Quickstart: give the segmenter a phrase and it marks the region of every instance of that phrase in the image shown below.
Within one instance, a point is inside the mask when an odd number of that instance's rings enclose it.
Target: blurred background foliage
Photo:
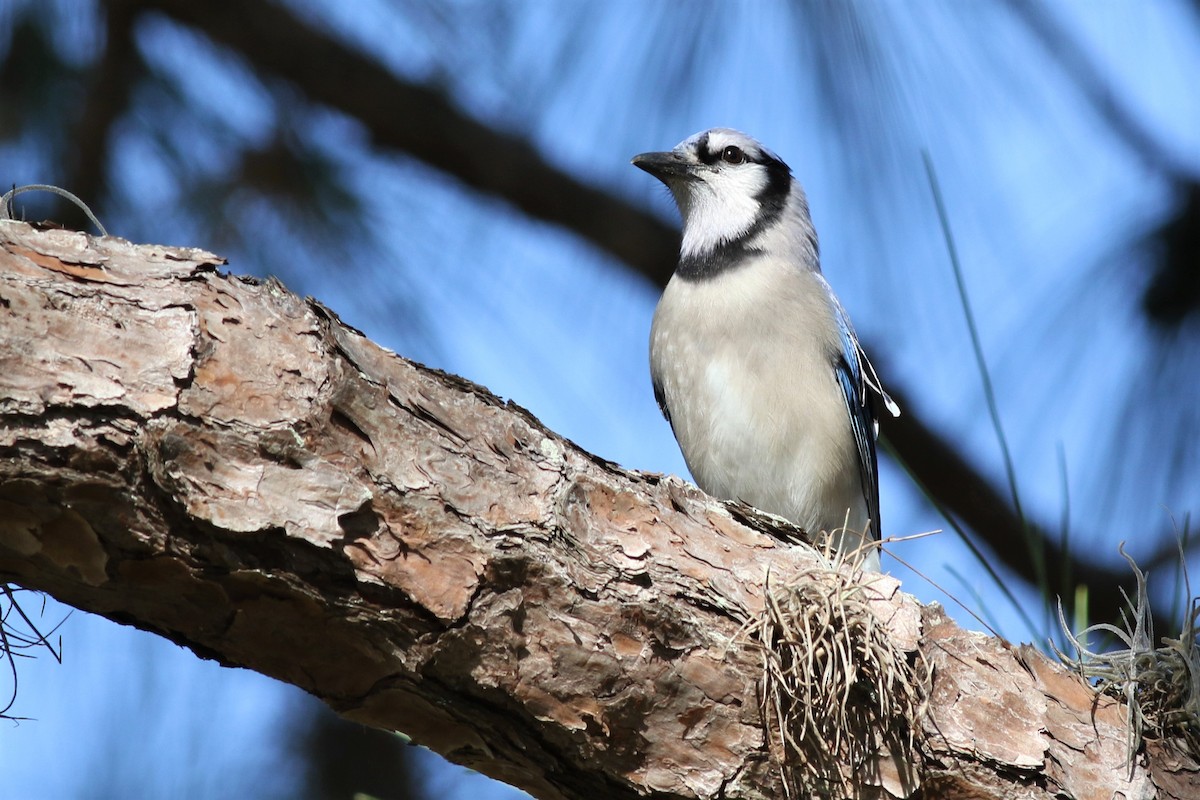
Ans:
[[[966,626],[981,625],[904,564],[912,564],[1007,637],[1046,643],[1056,596],[1076,622],[1115,620],[1132,577],[1116,552],[1119,541],[1148,569],[1158,617],[1167,633],[1183,614],[1178,552],[1200,503],[1200,9],[1197,0],[832,2],[369,0],[6,0],[0,4],[0,182],[60,184],[87,200],[111,233],[134,241],[197,246],[228,256],[232,272],[276,276],[402,355],[463,375],[515,400],[591,451],[631,468],[687,474],[650,392],[645,356],[650,314],[673,264],[676,220],[668,196],[627,160],[716,124],[744,129],[781,154],[808,188],[826,269],[904,415],[884,428],[883,525],[892,537],[955,527],[963,530],[891,545],[883,563],[923,600],[943,600]],[[16,713],[38,718],[7,729],[0,764],[14,796],[331,797],[442,797],[516,794],[391,738],[338,721],[295,692],[256,675],[218,668],[157,639],[78,613],[61,628],[66,660],[24,663]],[[994,394],[994,425],[922,156],[935,169]],[[16,214],[86,228],[78,212],[49,196],[21,195]],[[59,770],[66,741],[78,770]]]

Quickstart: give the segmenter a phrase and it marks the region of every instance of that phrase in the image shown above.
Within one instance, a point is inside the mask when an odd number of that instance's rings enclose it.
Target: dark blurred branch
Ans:
[[[295,800],[326,800],[330,798],[370,797],[376,800],[421,800],[422,792],[412,772],[410,755],[412,751],[401,736],[352,722],[339,716],[315,698],[304,695],[292,712],[294,718],[284,733],[304,772],[300,797]]]
[[[103,5],[106,33],[104,51],[89,83],[82,112],[76,123],[76,131],[73,140],[77,148],[71,163],[72,173],[64,182],[76,194],[94,204],[103,217],[102,200],[106,193],[106,169],[110,162],[110,140],[114,126],[126,110],[144,67],[133,38],[136,4],[127,0],[111,0]],[[64,204],[60,219],[68,228],[89,229],[90,225],[82,211],[70,204]]]
[[[1182,199],[1174,213],[1153,230],[1148,239],[1157,245],[1158,264],[1142,294],[1142,307],[1147,316],[1168,331],[1180,331],[1185,320],[1200,309],[1200,181],[1188,180],[1177,186]]]
[[[280,6],[263,0],[197,2],[193,0],[153,0],[144,6],[160,10],[234,49],[258,70],[292,81],[313,100],[339,110],[361,121],[376,145],[404,151],[480,191],[499,196],[529,216],[563,226],[663,285],[673,268],[676,249],[672,228],[632,205],[580,181],[547,163],[529,142],[518,136],[497,131],[465,115],[437,91],[402,80],[372,59],[316,30]]]
[[[1200,234],[1196,231],[1200,216],[1200,177],[1195,166],[1182,162],[1153,135],[1147,125],[1118,98],[1098,67],[1070,33],[1058,23],[1044,4],[1023,0],[1009,0],[1010,7],[1048,54],[1079,89],[1111,131],[1151,167],[1172,182],[1179,200],[1175,213],[1163,221],[1148,238],[1159,244],[1158,263],[1143,296],[1143,310],[1151,320],[1167,330],[1175,330],[1186,318],[1200,310]]]
[[[1033,559],[1026,549],[1024,527],[1029,524],[1043,553],[1046,585],[1042,590],[1048,599],[1060,598],[1071,613],[1078,585],[1090,586],[1088,616],[1094,620],[1119,620],[1126,604],[1117,588],[1122,588],[1132,597],[1136,596],[1136,582],[1128,570],[1112,569],[1063,550],[1054,536],[1036,522],[1019,518],[1005,495],[1001,493],[940,434],[923,422],[913,403],[890,384],[889,391],[905,411],[899,418],[883,417],[881,427],[885,446],[939,507],[971,530],[994,558],[1036,588],[1039,582]],[[1176,631],[1180,623],[1179,613],[1171,608],[1154,607],[1153,612],[1161,630]],[[1075,539],[1086,539],[1077,533]]]
[[[659,287],[666,285],[675,260],[678,233],[644,211],[581,182],[546,163],[527,140],[494,130],[465,115],[434,90],[406,82],[358,52],[313,29],[279,5],[259,0],[197,4],[188,0],[154,0],[147,3],[234,49],[260,71],[292,81],[312,99],[359,119],[377,145],[407,152],[478,190],[498,196],[535,218],[559,224],[618,258]],[[1022,546],[1023,526],[1008,503],[962,455],[919,418],[912,403],[901,418],[887,423],[885,433],[896,453],[934,500],[978,534],[1000,562],[1032,584],[1037,582],[1033,562]],[[1049,591],[1071,601],[1078,583],[1091,585],[1092,617],[1103,620],[1119,619],[1119,586],[1132,586],[1124,569],[1111,569],[1062,551],[1041,526],[1033,525],[1044,543],[1046,572],[1051,581]],[[1158,617],[1165,623],[1176,615]]]

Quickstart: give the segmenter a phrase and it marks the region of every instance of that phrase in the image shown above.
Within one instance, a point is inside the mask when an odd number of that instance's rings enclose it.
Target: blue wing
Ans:
[[[857,451],[861,483],[870,517],[873,537],[880,538],[878,466],[875,442],[878,432],[878,402],[882,402],[893,416],[899,415],[899,409],[883,390],[876,374],[860,345],[847,314],[822,276],[819,276],[830,297],[842,347],[833,366],[844,401]]]

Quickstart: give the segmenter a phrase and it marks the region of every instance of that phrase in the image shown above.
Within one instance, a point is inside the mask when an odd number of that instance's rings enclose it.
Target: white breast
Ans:
[[[715,278],[699,281],[672,278],[656,310],[651,335],[651,371],[662,390],[683,455],[698,486],[716,497],[739,500],[788,519],[809,531],[834,530],[846,525],[861,532],[866,526],[868,515],[857,464],[857,452],[832,364],[840,349],[831,303],[813,273],[761,257]]]

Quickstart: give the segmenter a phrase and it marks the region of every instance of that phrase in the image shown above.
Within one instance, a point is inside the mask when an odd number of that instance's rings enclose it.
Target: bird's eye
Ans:
[[[741,164],[746,160],[744,152],[736,146],[731,145],[724,148],[721,155],[722,160],[730,164]]]

